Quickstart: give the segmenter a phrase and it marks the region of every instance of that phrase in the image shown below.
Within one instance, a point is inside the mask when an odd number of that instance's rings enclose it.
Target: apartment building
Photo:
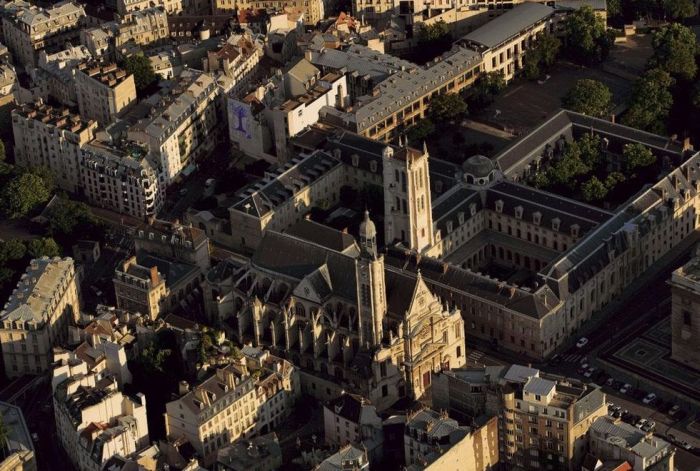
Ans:
[[[126,118],[132,124],[128,131],[128,137],[134,141],[146,144],[158,162],[164,184],[169,184],[187,166],[193,164],[201,156],[205,155],[215,147],[218,142],[222,121],[221,103],[218,98],[219,90],[213,76],[189,68],[178,77],[163,85],[163,89],[138,104]]]
[[[214,214],[208,211],[188,210],[187,220],[204,231],[211,239],[243,251],[253,251],[261,242],[265,231],[272,230],[281,231],[302,220],[313,204],[328,207],[339,199],[339,189],[343,183],[343,171],[341,163],[325,152],[319,151],[311,155],[296,157],[287,164],[289,168],[283,167],[273,172],[269,172],[264,179],[242,189],[236,194],[230,207]]]
[[[347,103],[347,84],[345,75],[332,72],[324,74],[306,59],[301,59],[284,74],[279,73],[265,85],[241,99],[230,96],[228,100],[229,136],[234,146],[252,157],[261,158],[274,162],[284,163],[290,159],[288,144],[289,139],[318,121],[323,110],[329,107],[343,109]]]
[[[263,45],[260,41],[247,34],[231,36],[223,46],[217,50],[207,51],[207,57],[203,60],[205,72],[224,74],[226,86],[222,89],[224,94],[237,98],[240,94],[248,91],[253,78],[258,71],[260,62],[264,54]],[[222,78],[218,78],[221,83]]]
[[[370,461],[374,462],[380,460],[383,455],[383,431],[381,418],[377,415],[376,408],[361,396],[345,393],[323,405],[325,443],[332,447],[341,447],[349,444],[353,444],[364,449]]]
[[[167,436],[172,439],[185,438],[200,455],[204,457],[205,464],[212,465],[217,458],[217,452],[240,438],[249,438],[258,433],[268,433],[290,410],[299,391],[298,374],[292,365],[286,361],[265,353],[261,360],[245,357],[237,362],[216,370],[215,374],[198,385],[178,399],[166,404],[165,420]],[[258,409],[266,405],[277,411],[274,415],[263,416]]]
[[[282,451],[276,434],[273,432],[268,434],[248,439],[239,439],[232,444],[221,448],[217,451],[216,465],[215,469],[218,471],[249,471],[253,469],[257,471],[274,471],[283,466]]]
[[[700,259],[696,256],[683,266],[674,271],[670,280],[672,295],[672,313],[671,317],[672,339],[672,359],[693,368],[700,369]]]
[[[203,277],[201,270],[198,266],[184,261],[170,259],[142,251],[133,256],[129,257],[115,272],[113,280],[115,291],[117,306],[132,312],[138,312],[154,320],[161,315],[179,308],[188,309]]]
[[[128,43],[132,43],[139,46],[156,45],[166,42],[170,36],[167,14],[166,10],[161,6],[155,6],[129,12],[119,21],[116,32],[115,43],[116,50],[120,50]]]
[[[156,265],[149,267],[138,264],[135,256],[132,256],[116,269],[113,281],[115,292],[117,307],[132,312],[139,312],[154,321],[159,316],[164,308],[169,291],[163,274],[159,272]]]
[[[80,5],[71,1],[64,1],[57,3],[46,9],[23,0],[16,0],[5,3],[2,23],[4,40],[16,63],[26,67],[35,65],[39,50],[46,50],[50,53],[63,48],[66,42],[78,39],[80,27],[85,16],[84,8]]]
[[[34,444],[20,407],[6,402],[0,402],[0,423],[3,424],[6,435],[6,440],[3,445],[4,449],[4,453],[0,462],[0,471],[36,471],[37,467]]]
[[[67,108],[55,108],[40,102],[33,104],[26,104],[12,111],[12,125],[15,144],[15,160],[17,165],[27,167],[45,167],[49,169],[58,188],[77,194],[81,189],[81,178],[80,169],[81,149],[94,138],[97,126],[95,121],[81,119],[79,115],[71,114]]]
[[[136,90],[134,76],[119,68],[115,63],[107,64],[96,61],[89,61],[80,64],[75,75],[75,83],[80,114],[83,118],[96,120],[103,128],[114,122],[114,121],[136,103]]]
[[[45,50],[39,53],[37,68],[29,70],[33,81],[32,90],[35,96],[39,96],[45,101],[51,97],[66,107],[77,107],[78,101],[76,79],[77,66],[81,63],[92,59],[91,51],[86,47],[81,45],[68,47],[53,54],[47,54]]]
[[[330,456],[313,469],[316,471],[344,471],[348,469],[355,471],[370,471],[370,463],[365,450],[349,444],[342,447],[334,454]]]
[[[204,231],[198,228],[183,224],[176,220],[172,222],[156,219],[151,216],[146,224],[137,227],[134,235],[135,251],[143,251],[164,258],[195,265],[204,273],[211,267],[209,240]]]
[[[675,449],[671,444],[652,433],[645,432],[634,426],[613,418],[605,416],[597,418],[592,424],[588,432],[588,439],[589,453],[602,464],[608,463],[617,464],[625,462],[629,465],[628,469],[635,471],[644,471],[648,470],[661,471],[674,471],[675,467]]]
[[[92,368],[87,357],[79,351],[75,352],[66,351],[57,353],[52,382],[54,410],[58,439],[75,468],[81,471],[101,471],[105,463],[114,455],[128,457],[150,444],[146,413],[146,400],[144,395],[139,393],[134,397],[126,395],[119,389],[117,380],[107,372]]]
[[[31,261],[17,286],[0,312],[0,343],[2,347],[5,374],[11,378],[26,375],[40,374],[46,371],[53,361],[53,348],[65,343],[68,337],[68,326],[79,318],[80,307],[79,284],[72,258],[42,258]]]
[[[429,409],[422,409],[407,415],[404,433],[404,462],[408,471],[455,469],[467,471],[486,471],[498,467],[498,430],[497,421],[493,418],[480,427],[471,428],[459,425],[457,421],[449,417],[446,412],[439,412]]]
[[[96,140],[82,147],[79,164],[80,182],[80,192],[85,195],[91,204],[142,219],[155,215],[162,207],[164,200],[164,189],[158,178],[159,168],[144,146],[127,142],[114,147]]]
[[[434,373],[432,394],[433,406],[467,422],[483,414],[498,417],[500,460],[508,466],[529,469],[546,468],[575,470],[580,469],[586,450],[586,434],[594,420],[607,414],[605,395],[598,386],[556,376],[548,376],[536,369],[518,365],[507,367],[485,367]]]
[[[535,2],[524,2],[463,37],[458,43],[475,50],[481,55],[483,62],[483,71],[488,73],[493,72],[500,73],[509,82],[522,67],[524,56],[533,45],[538,35],[544,32],[551,33],[554,28],[552,19],[555,13],[554,8]]]
[[[303,14],[304,23],[308,25],[315,25],[325,18],[325,2],[322,0],[293,0],[289,1],[275,0],[246,0],[242,1],[228,0],[211,0],[214,15],[229,14],[238,9],[246,10],[251,9],[259,10],[260,9],[270,12],[278,12],[287,9],[299,11]]]
[[[117,28],[117,22],[106,22],[97,26],[81,29],[80,36],[80,43],[85,46],[94,58],[114,59],[114,38]]]
[[[359,45],[354,44],[345,51],[322,48],[311,48],[306,51],[306,58],[324,73],[333,71],[347,75],[352,107],[345,109],[326,107],[321,111],[321,121],[382,142],[393,142],[398,136],[399,130],[407,128],[425,118],[431,97],[438,94],[457,93],[472,84],[483,70],[481,54],[458,44],[438,58],[424,66],[419,66]]]
[[[0,64],[0,99],[5,100],[12,96],[14,92],[18,87],[17,75],[15,70],[13,66],[8,64]]]
[[[209,11],[209,4],[210,0],[116,0],[116,8],[118,13],[123,16],[134,12],[146,10],[154,6],[165,10],[168,15],[176,15],[188,11],[193,13],[197,12],[202,13]]]

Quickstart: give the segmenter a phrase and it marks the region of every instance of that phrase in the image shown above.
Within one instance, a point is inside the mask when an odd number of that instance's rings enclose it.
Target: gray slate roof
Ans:
[[[487,48],[494,48],[510,38],[515,36],[525,29],[546,19],[554,14],[554,9],[543,4],[531,2],[526,2],[518,6],[498,17],[490,21],[485,25],[479,28],[463,37],[463,40],[481,45]]]

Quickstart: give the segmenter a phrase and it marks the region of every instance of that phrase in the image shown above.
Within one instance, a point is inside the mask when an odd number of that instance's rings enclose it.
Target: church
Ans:
[[[366,211],[359,230],[359,243],[350,235],[308,220],[301,221],[286,232],[266,231],[248,264],[239,267],[232,262],[220,264],[207,278],[207,311],[240,343],[267,347],[301,367],[303,390],[321,399],[328,399],[344,391],[364,395],[381,411],[402,398],[420,399],[430,384],[431,371],[465,366],[466,358],[463,320],[459,309],[450,308],[431,292],[420,274],[402,274],[385,269],[384,255],[377,252],[377,229]]]

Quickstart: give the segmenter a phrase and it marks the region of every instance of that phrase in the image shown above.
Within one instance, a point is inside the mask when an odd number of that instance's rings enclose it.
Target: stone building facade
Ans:
[[[700,260],[696,257],[682,267],[674,271],[670,281],[672,296],[672,312],[671,317],[672,339],[672,359],[692,368],[700,369],[700,277]]]
[[[43,374],[53,362],[53,348],[67,343],[69,325],[76,322],[80,313],[80,300],[78,276],[71,258],[52,258],[44,257],[31,261],[16,288],[0,312],[0,339],[5,374],[11,378],[27,375]]]

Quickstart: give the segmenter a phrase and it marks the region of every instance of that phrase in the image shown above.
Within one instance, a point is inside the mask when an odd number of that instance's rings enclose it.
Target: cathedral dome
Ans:
[[[359,232],[361,239],[366,240],[372,239],[376,237],[376,228],[373,222],[369,217],[369,211],[366,210],[364,214],[364,219],[361,223],[359,227]]]
[[[492,160],[485,156],[477,154],[470,157],[462,164],[462,169],[464,173],[473,176],[475,179],[488,177],[490,173],[495,170],[495,165]]]

